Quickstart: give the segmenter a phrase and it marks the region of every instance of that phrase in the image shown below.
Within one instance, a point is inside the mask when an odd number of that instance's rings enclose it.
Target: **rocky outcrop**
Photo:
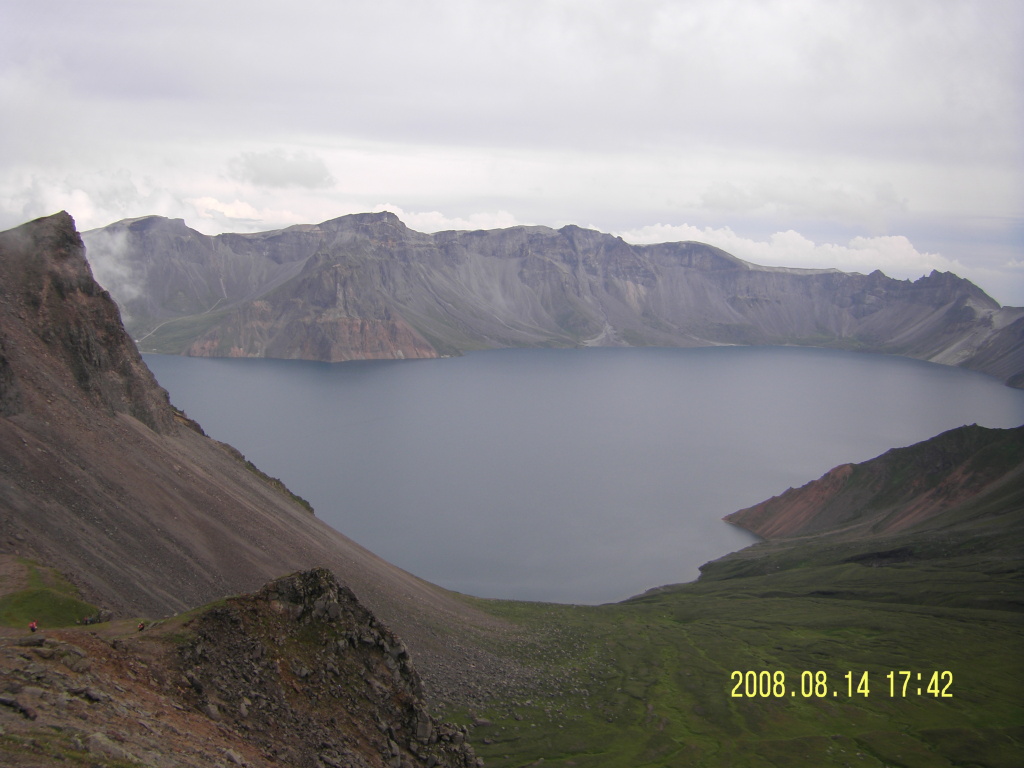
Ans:
[[[476,767],[481,764],[467,740],[467,729],[436,720],[425,707],[421,682],[405,645],[325,569],[316,569],[277,579],[255,594],[240,596],[198,610],[191,618],[145,623],[145,631],[135,631],[133,622],[40,632],[19,638],[0,628],[0,736],[0,763],[10,767],[122,762],[154,768],[228,766],[308,768]]]
[[[0,286],[4,320],[0,345],[0,410],[10,415],[20,409],[20,386],[15,370],[23,357],[16,331],[27,330],[42,344],[43,354],[61,366],[75,388],[92,403],[112,413],[128,413],[157,432],[169,431],[173,417],[167,395],[156,383],[131,340],[125,336],[117,307],[108,293],[95,282],[84,256],[84,247],[69,214],[61,213],[0,234]]]
[[[1005,430],[984,428],[974,425],[951,430],[918,444],[889,451],[867,462],[837,466],[819,479],[723,518],[766,539],[791,538],[825,533],[840,534],[850,539],[880,536],[963,522],[963,514],[981,507],[986,499],[999,499],[997,506],[1017,510],[1024,501],[1024,426]]]
[[[207,611],[188,625],[195,636],[178,651],[183,678],[188,684],[184,694],[190,705],[291,766],[314,768],[322,766],[477,766],[477,761],[464,729],[436,721],[424,707],[422,684],[404,643],[383,625],[323,568],[278,579],[253,596],[236,598]]]
[[[1024,308],[1002,308],[975,285],[952,274],[935,272],[914,282],[891,279],[878,271],[868,274],[758,267],[705,244],[690,242],[637,246],[610,235],[577,227],[517,227],[501,230],[423,234],[409,229],[391,213],[348,215],[319,224],[250,235],[202,236],[179,221],[150,217],[121,222],[85,234],[92,258],[128,316],[130,328],[144,350],[207,356],[246,356],[326,360],[429,357],[477,349],[515,346],[785,344],[836,347],[898,354],[985,371],[1015,385],[1024,383]]]

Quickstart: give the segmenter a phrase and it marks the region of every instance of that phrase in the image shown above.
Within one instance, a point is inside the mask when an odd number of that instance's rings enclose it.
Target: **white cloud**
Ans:
[[[259,211],[249,203],[237,199],[232,202],[223,202],[213,197],[206,196],[199,198],[189,198],[185,201],[193,206],[196,213],[200,219],[213,220],[219,224],[239,226],[246,226],[262,222],[262,217]]]
[[[933,270],[964,273],[964,265],[939,254],[918,251],[905,236],[854,237],[846,245],[831,243],[817,243],[796,231],[790,230],[775,233],[766,240],[756,240],[740,236],[728,228],[699,228],[688,224],[678,225],[657,224],[637,229],[617,232],[625,241],[639,244],[691,240],[716,246],[746,261],[761,265],[806,268],[835,268],[850,272],[869,273],[877,269],[897,278],[916,278]]]
[[[334,180],[323,160],[311,152],[302,150],[291,152],[278,148],[259,152],[244,152],[228,161],[229,173],[233,178],[259,186],[285,188],[290,187],[303,187],[313,189],[321,189],[333,186]]]
[[[681,3],[668,0],[602,2],[439,0],[433,3],[389,2],[324,7],[322,3],[295,2],[286,17],[263,6],[227,1],[216,3],[137,4],[128,13],[120,3],[94,2],[86,14],[78,4],[58,1],[8,12],[10,62],[34,62],[50,56],[54,79],[63,82],[89,121],[110,114],[131,126],[158,110],[163,122],[145,125],[164,136],[231,135],[345,135],[360,139],[451,146],[595,148],[605,152],[640,146],[687,152],[703,146],[768,147],[775,151],[828,152],[896,157],[998,158],[1019,145],[1019,121],[1006,106],[1020,99],[1017,48],[1023,17],[1016,0],[938,3],[910,0],[882,5],[855,0],[813,3],[786,0]]]
[[[847,177],[845,181],[829,181],[814,177],[802,179],[763,179],[752,184],[743,186],[731,181],[719,181],[710,186],[701,196],[703,207],[712,212],[736,213],[781,219],[787,217],[793,220],[817,219],[867,227],[870,231],[884,229],[888,221],[905,213],[908,207],[908,199],[898,194],[891,182],[857,183]]]
[[[411,229],[421,232],[431,233],[452,230],[473,230],[496,229],[516,226],[521,223],[509,212],[503,211],[474,213],[466,217],[448,216],[438,211],[427,211],[423,212],[405,211],[400,207],[389,203],[373,206],[373,211],[389,211],[395,214]]]
[[[152,213],[177,217],[206,232],[268,229],[371,209],[382,200],[401,207],[410,226],[423,230],[501,226],[526,221],[549,224],[594,222],[600,230],[634,230],[654,221],[690,221],[770,245],[769,233],[801,232],[814,240],[810,251],[790,242],[790,253],[852,266],[883,257],[902,268],[960,263],[998,285],[1013,268],[1000,266],[1020,255],[1019,225],[1024,204],[1024,80],[1019,41],[1024,38],[1024,5],[1017,0],[904,0],[892,4],[863,0],[721,0],[713,3],[670,0],[521,0],[341,3],[295,0],[287,12],[239,0],[134,3],[55,1],[6,4],[0,14],[0,224],[13,224],[66,207],[85,228]],[[872,256],[852,245],[853,238],[903,234],[930,246],[913,254],[888,243]],[[992,238],[974,224],[986,216],[1014,221]],[[944,231],[939,239],[926,233],[935,223]]]
[[[71,212],[80,228],[103,225],[118,218],[126,217],[137,202],[146,201],[152,205],[155,201],[152,196],[141,193],[129,173],[125,169],[80,170],[56,175],[45,173],[14,173],[7,177],[0,175],[0,224],[16,225],[26,220],[48,215],[64,209]]]

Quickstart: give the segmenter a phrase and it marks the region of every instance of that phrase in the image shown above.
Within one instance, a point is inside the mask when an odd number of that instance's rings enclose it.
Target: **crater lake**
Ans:
[[[697,579],[699,565],[755,542],[755,537],[720,520],[724,515],[809,482],[838,464],[862,461],[965,424],[1004,428],[1024,424],[1024,394],[981,374],[904,358],[805,348],[714,347],[697,349],[619,348],[496,350],[437,360],[348,362],[337,364],[257,359],[209,359],[148,355],[144,358],[175,404],[199,422],[211,437],[234,445],[261,469],[310,501],[321,519],[386,559],[433,583],[474,596],[575,603],[617,602],[652,587]]]

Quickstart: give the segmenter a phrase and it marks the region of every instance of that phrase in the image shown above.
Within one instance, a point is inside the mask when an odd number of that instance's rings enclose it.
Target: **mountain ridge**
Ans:
[[[796,345],[834,347],[898,354],[985,371],[1014,386],[1024,386],[1024,308],[1002,307],[968,280],[936,271],[915,281],[892,279],[877,270],[867,275],[830,269],[812,270],[754,265],[713,246],[694,242],[631,245],[619,237],[571,225],[556,229],[540,226],[427,234],[411,230],[391,212],[357,214],[260,233],[204,236],[181,221],[152,216],[122,221],[84,234],[90,257],[115,296],[142,350],[203,356],[271,357],[336,362],[353,359],[439,357],[480,349],[517,346],[621,346]]]

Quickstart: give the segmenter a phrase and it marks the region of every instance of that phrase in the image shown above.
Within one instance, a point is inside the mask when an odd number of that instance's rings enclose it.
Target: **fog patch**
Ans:
[[[123,323],[127,325],[131,322],[131,317],[127,310],[127,303],[142,296],[144,289],[129,260],[128,232],[124,230],[111,231],[103,229],[91,231],[81,234],[86,247],[86,256],[96,281],[111,294],[119,306]]]

